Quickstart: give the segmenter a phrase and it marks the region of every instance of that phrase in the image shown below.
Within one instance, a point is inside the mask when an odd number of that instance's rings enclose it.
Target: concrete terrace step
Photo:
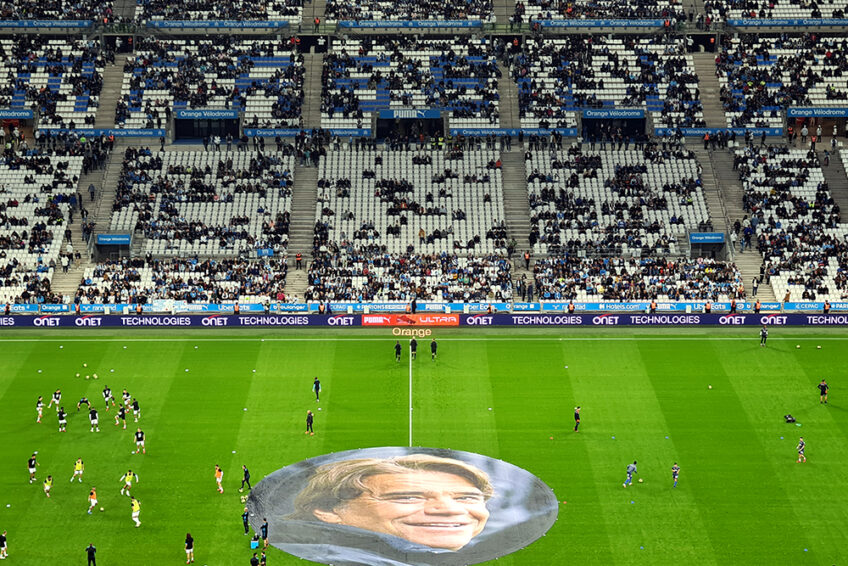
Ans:
[[[515,239],[517,243],[517,250],[529,249],[530,214],[524,163],[524,154],[519,150],[500,153],[503,165],[502,174],[503,179],[504,211],[507,228],[508,236]]]
[[[95,128],[102,129],[110,129],[115,127],[115,113],[118,101],[120,97],[123,83],[123,68],[128,57],[128,54],[120,54],[115,56],[115,63],[106,67],[103,74],[103,87],[102,89],[95,121]]]
[[[508,69],[503,63],[499,62],[498,67],[502,74],[498,82],[500,124],[502,128],[520,128],[520,121],[518,109],[518,91],[517,84],[510,77]]]
[[[716,70],[715,63],[715,53],[704,52],[692,54],[696,72],[699,78],[699,86],[701,93],[700,99],[703,106],[704,119],[708,127],[715,128],[726,128],[727,124],[724,112],[719,97],[720,86],[715,74]]]

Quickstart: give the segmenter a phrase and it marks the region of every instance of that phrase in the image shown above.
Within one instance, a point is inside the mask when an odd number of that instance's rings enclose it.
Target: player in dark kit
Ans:
[[[320,401],[319,394],[321,390],[320,380],[316,377],[314,379],[312,388],[315,394],[316,398],[316,402]]]
[[[94,408],[90,408],[89,412],[89,416],[91,427],[91,432],[100,432],[99,425],[98,411]]]
[[[580,423],[580,415],[581,407],[577,405],[574,409],[574,422],[575,420],[574,432],[579,432],[578,430]]]
[[[135,433],[134,432],[136,447],[135,454],[141,453],[146,454],[145,441],[145,434],[139,427]]]
[[[249,533],[249,512],[247,507],[245,507],[243,512],[241,516],[243,523],[244,531],[244,535],[248,535]]]
[[[760,333],[760,346],[765,348],[767,340],[768,336],[768,329],[766,325],[763,325],[761,330]]]
[[[802,436],[801,438],[800,436],[799,441],[797,448],[798,456],[799,456],[797,462],[800,463],[806,463],[805,450],[805,442]]]
[[[58,410],[57,414],[59,426],[59,432],[66,432],[67,418],[66,413],[63,406]]]
[[[116,405],[111,389],[107,386],[103,389],[102,393],[104,400],[107,412],[109,411],[110,401],[112,406]]]
[[[431,359],[434,360],[437,358],[437,351],[438,345],[435,339],[432,339],[430,344],[431,354]]]
[[[827,399],[828,391],[829,387],[824,378],[821,382],[817,387],[818,387],[820,391],[820,404],[827,404]]]
[[[306,429],[305,434],[314,435],[313,426],[314,417],[312,412],[308,409],[306,420]]]
[[[39,465],[36,458],[36,454],[32,454],[32,456],[28,460],[28,464],[27,468],[29,472],[30,477],[29,478],[29,483],[32,484],[37,479],[35,475],[38,464]]]
[[[402,353],[402,348],[399,342],[400,341],[397,341],[394,347],[395,354],[396,360],[398,363],[400,361]]]
[[[126,408],[123,404],[118,407],[118,411],[115,417],[115,426],[117,426],[123,422],[123,429],[126,429]]]
[[[58,413],[60,405],[62,395],[60,389],[58,389],[52,394],[51,400],[48,404],[48,408],[55,404]]]
[[[79,401],[77,405],[77,409],[79,413],[80,410],[82,405],[86,405],[89,411],[91,408],[91,404],[87,397],[83,396]]]
[[[250,483],[250,473],[246,465],[243,465],[243,478],[241,482],[241,487],[238,492],[242,492],[246,483],[249,490],[253,490]]]
[[[262,538],[264,546],[267,550],[268,544],[268,523],[266,518],[263,518],[263,523],[260,527],[260,537]]]
[[[675,462],[672,468],[673,483],[673,487],[677,488],[679,474],[680,470],[680,466]]]
[[[416,359],[417,349],[417,341],[414,337],[410,341],[410,351],[411,359],[414,360]]]

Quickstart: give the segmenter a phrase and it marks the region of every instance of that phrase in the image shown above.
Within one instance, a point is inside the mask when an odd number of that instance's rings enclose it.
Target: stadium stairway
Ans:
[[[703,108],[704,120],[709,128],[727,128],[727,122],[719,96],[720,86],[716,76],[715,53],[703,52],[705,53],[693,53],[693,60],[696,72],[699,78],[700,90],[700,98]]]
[[[322,88],[321,84],[322,70],[323,54],[304,53],[304,63],[306,67],[305,77],[303,111],[302,116],[303,122],[308,128],[320,127],[321,123],[321,100]]]
[[[288,260],[288,273],[286,281],[286,295],[302,298],[308,284],[306,272],[311,256],[314,232],[317,197],[317,185],[318,169],[314,167],[295,166],[294,183],[292,197],[291,219],[287,252]],[[303,269],[295,270],[295,256],[299,252],[304,258]]]
[[[513,277],[516,278],[525,272],[521,258],[525,250],[529,250],[530,214],[524,158],[524,154],[519,148],[508,152],[504,151],[501,155],[503,166],[502,172],[503,184],[504,211],[508,237],[516,240],[517,246],[513,262],[514,266]]]
[[[103,86],[99,100],[95,123],[95,128],[100,129],[111,129],[115,128],[115,115],[117,103],[121,95],[124,75],[123,69],[127,59],[127,54],[118,54],[115,58],[115,65],[109,65],[104,69],[103,76]]]
[[[120,176],[124,152],[127,146],[126,138],[117,138],[111,155],[99,186],[95,182],[95,186],[99,188],[98,195],[95,205],[89,208],[90,216],[96,224],[94,233],[101,233],[109,230],[112,213],[112,206],[115,200],[117,186]]]
[[[131,22],[134,18],[137,4],[136,0],[116,0],[114,4],[114,8],[113,12],[118,18],[122,18]]]
[[[496,18],[496,23],[500,26],[509,26],[509,19],[515,11],[515,0],[493,0],[493,11]]]
[[[71,262],[68,273],[63,273],[61,267],[56,268],[51,283],[51,289],[70,299],[75,295],[85,269],[93,265],[88,246],[82,235],[82,219],[79,209],[74,209],[74,221],[65,227],[71,229],[71,242],[74,252],[79,252],[81,256],[80,264]],[[91,202],[87,188],[92,183],[97,187],[102,186],[104,170],[97,170],[81,177],[78,187],[78,191],[83,197],[83,205],[90,213],[97,206],[98,194],[95,195],[95,202]],[[66,251],[67,240],[63,240],[61,250]]]
[[[517,84],[511,79],[509,70],[504,63],[498,60],[498,69],[501,71],[502,75],[498,81],[500,124],[500,128],[520,128],[520,120],[518,108],[518,91]]]
[[[703,146],[695,144],[693,150],[702,169],[702,179],[706,201],[709,209],[710,220],[715,231],[724,233],[727,237],[729,227],[727,219],[727,213],[713,164],[708,151],[703,150]]]
[[[848,219],[848,171],[839,151],[830,156],[830,165],[827,167],[822,167],[823,172],[834,200],[840,209],[840,217],[843,223]],[[819,159],[823,160],[824,152],[819,152]]]
[[[726,225],[729,232],[735,220],[741,220],[746,214],[743,205],[743,188],[737,172],[733,170],[733,155],[731,151],[718,150],[709,152],[709,156],[712,160],[713,172],[716,178],[716,186],[726,213]],[[750,248],[744,252],[740,252],[738,247],[734,248],[728,244],[731,249],[731,258],[741,272],[746,290],[750,293],[752,278],[760,276],[760,269],[763,263],[762,255],[754,248]],[[777,300],[772,289],[769,285],[759,285],[758,298],[764,302]],[[701,144],[695,152],[700,155],[706,154]]]
[[[317,15],[323,23],[325,19],[326,0],[312,0],[304,3],[302,13],[302,23],[298,31],[305,30],[312,32],[314,29],[314,19]],[[306,121],[306,124],[312,125],[314,123]]]

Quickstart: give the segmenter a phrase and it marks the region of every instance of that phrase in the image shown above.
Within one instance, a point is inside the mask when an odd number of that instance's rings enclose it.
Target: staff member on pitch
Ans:
[[[827,404],[827,399],[828,391],[829,387],[824,378],[823,378],[821,382],[817,387],[819,388],[820,392],[820,404]]]
[[[314,435],[313,426],[314,417],[312,412],[308,409],[306,420],[306,429],[305,434]]]
[[[410,341],[410,351],[412,360],[416,360],[417,346],[417,340],[413,337]]]
[[[243,524],[244,530],[244,535],[248,535],[249,533],[249,512],[247,507],[245,507],[241,517],[242,517]]]

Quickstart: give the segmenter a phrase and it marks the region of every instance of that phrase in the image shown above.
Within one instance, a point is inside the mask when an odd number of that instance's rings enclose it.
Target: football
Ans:
[[[644,480],[641,478],[639,478],[638,482],[641,483],[643,483]]]
[[[105,511],[105,508],[104,507],[100,507],[100,511],[103,512]]]

